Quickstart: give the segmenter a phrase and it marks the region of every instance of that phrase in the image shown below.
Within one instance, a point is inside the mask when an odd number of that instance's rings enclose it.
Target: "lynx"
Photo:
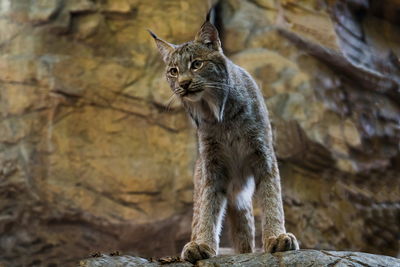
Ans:
[[[166,78],[175,96],[179,99],[196,127],[198,140],[198,156],[194,173],[194,204],[191,241],[183,247],[182,258],[191,262],[215,256],[218,252],[220,230],[225,211],[229,222],[232,242],[237,253],[249,253],[254,251],[254,237],[255,233],[252,200],[254,195],[262,210],[262,238],[264,252],[273,252],[299,249],[298,243],[294,235],[286,232],[284,224],[284,214],[282,202],[279,172],[272,142],[272,134],[267,109],[258,86],[249,73],[229,60],[223,53],[217,29],[211,22],[209,14],[193,41],[177,45],[171,44],[157,37],[154,33],[150,32],[166,65]]]

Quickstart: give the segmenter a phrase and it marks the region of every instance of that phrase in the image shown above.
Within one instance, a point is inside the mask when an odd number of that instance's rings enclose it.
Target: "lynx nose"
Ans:
[[[181,87],[185,90],[189,90],[188,89],[191,83],[191,80],[187,80],[183,81],[179,83],[180,87]]]

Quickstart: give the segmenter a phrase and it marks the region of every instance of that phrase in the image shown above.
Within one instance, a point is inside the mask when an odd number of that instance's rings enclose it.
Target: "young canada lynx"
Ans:
[[[181,256],[186,260],[193,262],[216,255],[218,250],[219,235],[225,209],[230,224],[231,236],[236,252],[241,253],[254,252],[254,222],[252,206],[252,197],[254,192],[262,210],[263,247],[266,252],[271,252],[299,249],[298,243],[294,235],[286,232],[284,224],[284,214],[282,205],[279,170],[272,144],[272,137],[268,113],[261,93],[252,77],[243,69],[233,63],[223,55],[217,30],[211,23],[208,16],[194,40],[180,45],[174,45],[162,40],[150,31],[166,64],[166,78],[173,92],[179,99],[197,127],[198,145],[199,154],[194,173],[194,210],[191,241],[184,246]]]

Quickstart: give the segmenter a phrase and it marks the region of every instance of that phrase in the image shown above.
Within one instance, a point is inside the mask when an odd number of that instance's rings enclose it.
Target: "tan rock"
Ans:
[[[35,87],[24,85],[19,85],[12,84],[2,89],[1,96],[2,104],[1,102],[2,107],[3,115],[7,116],[10,115],[19,115],[23,114],[28,111],[32,107],[34,102],[38,102],[41,98],[38,91]]]
[[[15,38],[20,30],[22,29],[22,27],[16,23],[14,23],[9,20],[5,18],[0,18],[0,42],[3,46],[9,42],[11,42],[13,38]]]
[[[0,55],[0,79],[2,82],[17,83],[30,83],[35,80],[36,80],[37,66],[33,55],[20,56],[16,56]]]
[[[354,123],[350,120],[348,119],[344,122],[343,127],[343,132],[346,142],[351,146],[356,147],[361,145],[361,139],[360,134]]]
[[[36,1],[31,1],[32,5],[30,7],[29,17],[33,24],[40,24],[48,22],[51,18],[55,16],[57,11],[61,8],[61,0],[38,0]]]
[[[78,13],[84,12],[95,11],[97,7],[95,3],[89,0],[70,0],[66,2],[67,8],[69,12]]]
[[[108,0],[105,6],[105,10],[109,12],[125,13],[129,13],[131,10],[131,6],[128,0]]]
[[[58,1],[2,1],[0,13],[0,170],[0,233],[1,265],[69,266],[72,258],[83,258],[95,251],[135,251],[147,257],[178,254],[190,235],[192,175],[196,152],[195,132],[178,100],[167,107],[172,92],[165,81],[163,64],[153,41],[145,29],[150,28],[161,37],[173,43],[181,43],[193,38],[209,9],[217,1],[145,1],[139,0],[111,1],[62,0]],[[362,44],[363,53],[387,55],[386,51],[397,51],[393,26],[385,26],[384,41],[375,27],[386,15],[375,10],[380,16],[360,22],[351,17],[351,10],[334,15],[335,5],[328,8],[322,1],[251,1],[227,0],[220,3],[217,14],[224,49],[229,56],[253,75],[263,92],[273,124],[276,148],[282,180],[287,229],[297,235],[303,248],[317,247],[323,249],[359,250],[391,255],[398,255],[399,174],[399,111],[395,87],[386,87],[382,77],[391,77],[396,83],[399,79],[391,58],[369,62],[372,73],[383,73],[378,78],[348,62],[342,53],[345,46],[338,46],[338,19],[345,18],[352,26],[371,26],[364,32],[367,37],[355,43]],[[221,239],[221,246],[230,246],[225,232]],[[277,27],[283,27],[293,35],[281,33]],[[262,239],[257,229],[257,243]],[[368,17],[372,11],[360,12]],[[257,222],[261,218],[256,207]],[[386,67],[393,72],[384,73]]]
[[[77,39],[84,39],[89,37],[96,33],[102,20],[102,15],[98,14],[89,14],[82,17],[75,21],[77,24],[77,26],[75,30],[75,35]]]
[[[337,163],[337,168],[342,171],[345,172],[351,173],[355,173],[357,170],[356,166],[354,166],[354,162],[351,161],[351,160],[343,158],[339,158],[341,159],[338,159],[336,165]]]
[[[348,150],[346,142],[343,131],[342,125],[338,124],[332,124],[334,125],[330,125],[328,132],[329,132],[329,141],[332,148],[335,153],[338,153],[342,155],[348,155]]]

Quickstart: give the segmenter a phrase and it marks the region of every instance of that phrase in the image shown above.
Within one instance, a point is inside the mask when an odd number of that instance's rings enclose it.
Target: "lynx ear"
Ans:
[[[207,15],[206,20],[201,27],[195,38],[195,41],[205,44],[210,46],[216,50],[221,50],[221,43],[219,38],[218,31],[216,28],[210,21],[211,9],[210,11]]]
[[[155,41],[159,51],[163,58],[164,62],[168,62],[167,61],[169,54],[175,50],[175,46],[157,37],[152,31],[148,30],[148,31]]]

